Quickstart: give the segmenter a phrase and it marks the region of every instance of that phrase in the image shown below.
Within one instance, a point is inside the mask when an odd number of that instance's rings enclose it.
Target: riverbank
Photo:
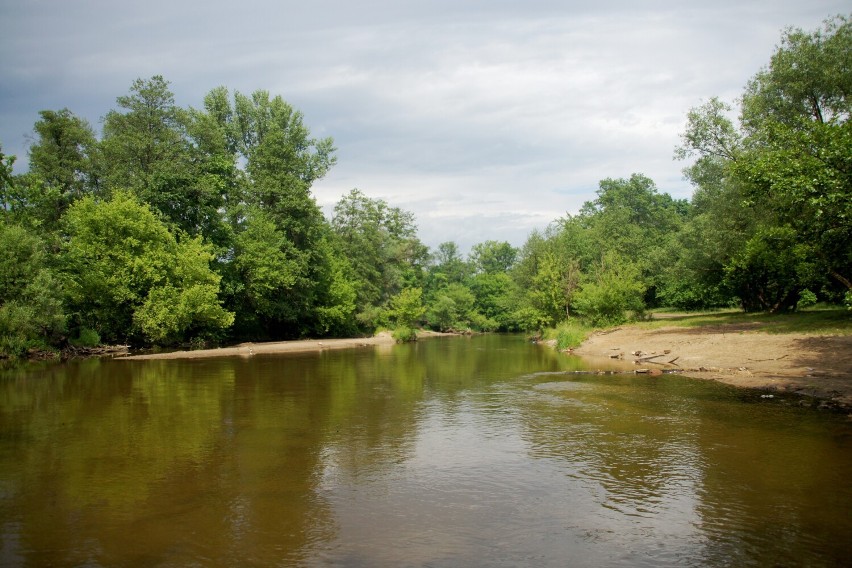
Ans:
[[[244,343],[234,346],[209,349],[142,354],[120,357],[121,360],[152,360],[175,359],[188,359],[218,357],[243,356],[247,357],[259,354],[293,353],[304,352],[317,352],[326,350],[345,349],[385,345],[393,345],[395,341],[389,332],[385,331],[371,337],[312,340],[298,340],[274,342]],[[452,334],[424,331],[417,331],[418,339]]]
[[[775,392],[794,393],[819,399],[824,406],[852,409],[852,335],[827,335],[804,333],[766,333],[761,322],[743,321],[693,327],[667,326],[655,328],[630,325],[595,333],[571,353],[593,362],[605,362],[611,367],[614,361],[620,362],[624,369],[647,369],[651,373],[668,370],[690,377],[715,380],[740,387],[763,389]]]

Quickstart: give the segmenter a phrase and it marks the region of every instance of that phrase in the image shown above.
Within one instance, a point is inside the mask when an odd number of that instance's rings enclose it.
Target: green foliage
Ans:
[[[513,326],[510,315],[514,307],[513,300],[518,294],[514,287],[514,283],[508,273],[481,273],[474,276],[469,283],[469,287],[474,296],[474,302],[475,312],[484,318],[481,324],[474,324],[480,329],[489,331],[498,329],[507,330]]]
[[[355,318],[357,295],[355,284],[352,277],[352,268],[348,261],[341,255],[333,250],[328,242],[324,242],[323,249],[327,255],[323,265],[327,268],[321,275],[322,281],[319,287],[324,293],[316,308],[318,323],[316,331],[323,335],[349,335],[357,332],[357,326]]]
[[[422,279],[422,269],[428,250],[418,241],[413,214],[391,206],[384,201],[367,197],[357,189],[353,190],[336,204],[331,224],[337,239],[335,244],[352,268],[350,276],[357,295],[356,303],[360,321],[365,329],[373,329],[380,321],[376,316],[387,304],[391,297],[397,294],[405,287],[419,287]]]
[[[2,151],[2,146],[0,146],[0,211],[2,211],[4,216],[4,222],[8,211],[11,209],[12,203],[11,193],[14,188],[14,179],[13,168],[16,156],[5,155]]]
[[[401,326],[403,327],[398,327],[393,330],[392,336],[397,343],[402,343],[413,342],[417,340],[417,334],[415,329],[405,326]]]
[[[210,270],[211,252],[199,239],[185,238],[179,242],[145,205],[141,204],[131,194],[118,192],[108,201],[99,201],[87,196],[73,205],[64,218],[68,239],[63,252],[69,304],[78,316],[81,326],[97,330],[105,341],[143,340],[164,343],[173,343],[194,335],[218,333],[233,322],[233,314],[224,310],[217,296],[220,277]]]
[[[233,269],[241,286],[240,295],[235,304],[255,316],[272,320],[295,320],[297,307],[292,305],[291,301],[293,289],[303,276],[304,265],[299,252],[277,227],[269,214],[259,209],[253,209],[248,212],[243,230],[235,237]]]
[[[545,329],[547,326],[548,320],[547,316],[536,309],[531,307],[523,307],[514,311],[511,316],[513,327],[521,331],[530,332]]]
[[[591,325],[599,327],[617,325],[628,320],[628,312],[632,312],[634,316],[644,313],[645,307],[643,301],[645,288],[641,280],[640,270],[636,264],[619,257],[611,253],[604,258],[591,278],[582,284],[574,298],[574,307],[581,317]]]
[[[811,307],[817,304],[818,300],[816,294],[809,290],[805,289],[800,292],[798,301],[796,305],[796,309],[799,310]]]
[[[43,348],[59,340],[65,331],[66,317],[62,302],[62,286],[49,266],[42,241],[28,230],[18,225],[0,224],[0,354],[14,357],[23,356],[29,348]]]
[[[499,242],[491,240],[477,244],[472,248],[470,256],[470,263],[476,273],[494,274],[505,274],[511,269],[515,262],[519,251],[513,247],[507,242]]]
[[[678,285],[667,287],[670,298],[676,288],[693,290],[696,297],[704,290],[738,295],[744,309],[777,311],[795,308],[799,290],[809,286],[827,291],[836,297],[838,288],[852,289],[852,250],[848,245],[852,236],[852,126],[848,120],[852,110],[848,97],[852,84],[852,72],[847,59],[852,47],[852,22],[839,16],[828,20],[821,30],[810,32],[788,28],[768,65],[753,77],[742,96],[740,128],[729,118],[731,107],[716,99],[690,112],[683,146],[676,151],[679,158],[697,154],[698,159],[686,172],[697,188],[694,202],[699,214],[689,223],[702,230],[703,242],[687,243],[671,279]],[[683,287],[684,275],[697,286]]]
[[[422,289],[418,288],[405,288],[398,294],[392,298],[389,303],[389,312],[391,320],[395,322],[398,327],[413,327],[420,318],[425,313],[425,308],[422,303]]]
[[[799,292],[813,280],[814,268],[810,260],[813,256],[807,245],[801,242],[796,232],[791,227],[768,227],[760,230],[747,242],[741,253],[734,257],[726,269],[728,282],[741,298],[744,311],[786,311],[794,308],[799,296]]]
[[[469,288],[459,283],[453,283],[443,288],[436,293],[427,312],[427,319],[431,326],[435,327],[441,331],[462,330],[479,326],[475,324],[492,325],[486,319],[475,311],[475,297]]]
[[[78,330],[77,337],[73,337],[69,340],[71,344],[82,347],[96,347],[101,344],[101,339],[99,334],[95,330],[88,328],[82,328]]]
[[[543,337],[550,340],[555,340],[557,349],[561,351],[578,347],[586,340],[593,330],[574,319],[559,323],[556,327],[545,330]]]

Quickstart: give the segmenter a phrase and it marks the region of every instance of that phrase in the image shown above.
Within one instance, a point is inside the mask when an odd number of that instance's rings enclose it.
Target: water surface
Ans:
[[[705,566],[844,565],[852,551],[852,425],[843,417],[711,382],[674,377],[575,375],[582,362],[510,336],[429,339],[413,345],[228,359],[156,361],[90,360],[0,374],[0,561],[3,565],[156,566]]]

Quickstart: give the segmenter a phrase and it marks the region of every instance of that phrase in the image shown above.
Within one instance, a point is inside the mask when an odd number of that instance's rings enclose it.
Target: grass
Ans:
[[[656,312],[651,321],[636,324],[648,329],[670,326],[697,327],[724,325],[748,325],[752,330],[778,334],[791,333],[823,335],[852,335],[852,312],[842,307],[816,307],[796,312],[780,314],[754,313],[747,314],[740,311],[726,311],[691,313]]]
[[[556,349],[561,350],[578,347],[595,329],[584,325],[576,321],[561,322],[556,328],[546,329],[542,338],[549,340],[556,340]]]

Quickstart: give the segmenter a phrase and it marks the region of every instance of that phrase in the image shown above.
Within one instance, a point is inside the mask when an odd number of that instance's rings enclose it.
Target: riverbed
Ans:
[[[100,359],[29,367],[0,375],[0,565],[249,566],[689,566],[842,565],[850,555],[852,488],[852,425],[844,415],[801,407],[797,399],[677,376],[586,375],[584,361],[512,336],[430,338],[412,345],[374,345],[342,350],[176,360],[119,361]]]

